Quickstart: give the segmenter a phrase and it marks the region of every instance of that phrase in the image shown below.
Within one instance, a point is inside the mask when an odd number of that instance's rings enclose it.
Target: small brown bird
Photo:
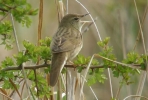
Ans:
[[[78,14],[68,14],[64,16],[60,23],[57,31],[54,35],[52,39],[51,45],[50,46],[52,54],[51,68],[50,73],[50,86],[55,86],[56,83],[58,79],[59,75],[63,68],[66,63],[67,62],[72,60],[78,54],[81,49],[83,45],[83,39],[81,31],[82,26],[88,21],[81,21],[80,19],[89,14],[80,15]]]

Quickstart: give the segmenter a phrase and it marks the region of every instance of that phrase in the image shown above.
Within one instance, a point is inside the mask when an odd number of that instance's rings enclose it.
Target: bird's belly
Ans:
[[[69,60],[71,60],[75,58],[78,54],[82,48],[83,44],[82,43],[78,45],[77,46],[74,50],[71,51],[69,55],[70,55],[68,59]]]

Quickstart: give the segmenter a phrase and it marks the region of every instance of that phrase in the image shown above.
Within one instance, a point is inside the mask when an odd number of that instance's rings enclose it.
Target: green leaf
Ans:
[[[15,60],[16,58],[16,63],[17,65],[21,65],[23,63],[27,61],[29,61],[29,57],[24,55],[24,53],[22,52],[20,52],[16,55],[14,55]]]
[[[12,58],[8,57],[6,57],[4,61],[1,62],[1,67],[4,68],[11,66],[15,65],[14,64],[14,60],[13,62]]]

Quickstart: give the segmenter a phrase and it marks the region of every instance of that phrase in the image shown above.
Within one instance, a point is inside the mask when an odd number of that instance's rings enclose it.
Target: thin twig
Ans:
[[[55,3],[57,7],[57,13],[58,19],[58,23],[60,23],[59,11],[59,7],[57,1],[58,0],[55,0]]]
[[[31,91],[27,81],[27,77],[25,72],[23,64],[22,65],[22,73],[24,77],[24,80],[26,84],[27,92],[30,99],[31,99],[31,94],[32,96],[33,98],[33,95],[31,93]]]
[[[97,96],[93,90],[91,86],[89,86],[89,87],[93,94],[96,100],[98,100]],[[86,82],[87,82],[86,78],[85,81]],[[83,75],[82,77],[84,78]]]
[[[9,79],[9,81],[12,85],[16,91],[20,98],[21,99],[22,99],[21,95],[18,90],[17,87],[11,79]]]
[[[93,22],[91,22],[82,30],[82,34],[88,31],[91,25],[93,25]],[[94,20],[95,22],[97,20],[97,16]]]
[[[3,8],[0,8],[0,10],[4,12],[8,12],[8,10]]]
[[[15,37],[16,45],[19,52],[20,50],[19,44],[18,40],[15,27],[14,23],[14,19],[12,13],[10,14],[12,23],[14,36]]]
[[[102,40],[100,34],[100,33],[94,20],[91,15],[90,13],[89,15],[95,26],[98,36],[100,40],[101,42]],[[111,95],[113,98],[113,93],[112,86],[111,77],[109,68],[106,70],[108,70],[108,74],[110,86]],[[86,11],[88,14],[89,12],[85,6],[80,2],[77,0],[75,1],[80,4]]]
[[[142,27],[140,21],[139,15],[137,7],[136,1],[134,0],[134,3],[137,15],[138,19],[138,21],[140,29],[141,33],[140,31],[141,35],[142,41],[144,53],[146,56],[146,49],[144,39]],[[137,88],[137,93],[135,94],[140,95],[142,94],[142,92],[144,85],[146,77],[147,72],[146,74],[146,72],[143,72],[141,77],[140,78],[141,81],[139,81],[138,90]],[[147,56],[146,58],[146,67],[147,65]],[[138,100],[140,100],[140,98],[135,99]],[[148,69],[148,68],[146,69],[147,71]]]
[[[97,31],[97,33],[99,37],[100,41],[102,41],[99,31],[95,22],[92,16],[91,15],[90,13],[89,15],[94,24]],[[80,4],[86,11],[88,14],[89,12],[87,9],[80,1],[76,0],[76,2]]]
[[[147,14],[148,8],[148,4],[145,9],[145,10],[142,20],[142,24],[141,22],[143,28],[144,22]],[[135,40],[135,44],[133,50],[135,50],[138,42],[140,38],[141,34],[140,35],[141,31],[139,28],[139,30],[136,41]]]
[[[16,29],[15,30],[14,19],[13,19],[13,16],[11,12],[11,21],[12,21],[12,25],[13,25],[13,32],[14,32],[15,40],[16,41],[16,45],[17,45],[18,53],[20,51],[20,47],[19,47],[18,39],[16,34]],[[27,83],[27,78],[26,78],[26,74],[25,74],[24,68],[22,63],[22,66],[18,66],[21,67],[22,73],[24,77],[24,79],[26,83],[27,91],[30,98],[30,95],[29,94],[31,93],[29,92],[29,87]],[[30,99],[31,99],[31,98]]]
[[[8,96],[0,92],[0,94],[7,98],[9,99],[7,100],[15,100],[13,99],[12,99]]]
[[[0,22],[8,16],[10,12],[7,12],[0,20]]]
[[[130,95],[126,97],[122,100],[125,100],[131,97],[135,97],[136,99],[136,97],[143,98],[148,100],[148,98],[140,95]]]
[[[68,15],[68,3],[69,5],[68,0],[65,1],[67,1],[66,4],[66,12]]]
[[[40,6],[39,13],[39,17],[38,30],[38,45],[40,45],[40,42],[39,42],[41,38],[41,34],[42,32],[41,33],[42,29],[43,16],[43,0],[40,0]]]
[[[37,82],[38,84],[37,79],[36,70],[32,70],[34,71],[35,79],[35,83],[36,87],[35,85],[37,92],[37,96],[39,96],[38,87]]]
[[[117,91],[115,98],[116,99],[118,100],[119,94],[123,85],[123,83],[121,83]]]
[[[24,81],[22,86],[21,93],[21,98],[22,96],[25,84],[25,81]]]
[[[90,67],[93,59],[95,55],[95,53],[91,58],[88,65],[84,74],[84,78],[82,82],[82,85],[80,89],[80,98],[79,99],[81,100],[81,95],[82,97],[83,90],[85,79],[89,70]]]
[[[123,19],[121,13],[121,11],[119,11],[119,18],[121,30],[121,40],[122,46],[123,56],[124,60],[126,58],[126,54],[125,43],[124,38],[125,40],[125,29]]]
[[[15,92],[15,90],[14,90],[10,93],[9,97],[12,97]],[[25,79],[21,79],[19,82],[19,85],[23,80]],[[22,95],[21,96],[22,98]]]

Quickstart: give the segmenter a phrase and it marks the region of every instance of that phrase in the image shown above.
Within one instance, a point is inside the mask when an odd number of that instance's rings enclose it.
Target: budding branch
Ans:
[[[49,64],[45,64],[47,63],[39,65],[23,66],[25,70],[26,69],[30,69],[35,70],[41,68],[49,67],[51,65]],[[17,66],[19,67],[7,67],[1,70],[2,71],[8,71],[17,70],[21,70],[22,68],[22,66]],[[102,65],[98,66],[91,66],[90,69],[101,68],[106,68]],[[70,68],[74,68],[74,69],[78,67],[74,65],[66,65],[63,67]],[[140,65],[132,65],[133,67],[133,69],[140,69],[140,67]],[[81,67],[84,69],[87,68],[87,65]],[[112,68],[110,66],[107,68]],[[145,70],[143,69],[141,69],[141,70]]]

